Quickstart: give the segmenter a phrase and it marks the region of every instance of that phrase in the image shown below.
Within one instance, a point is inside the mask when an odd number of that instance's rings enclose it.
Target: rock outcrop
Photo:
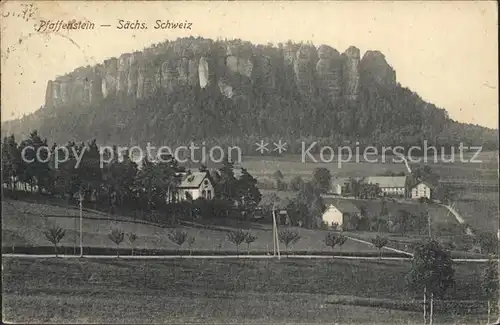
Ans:
[[[129,64],[128,62],[129,70],[127,76],[127,96],[137,97],[138,90],[139,72],[139,68],[142,57],[142,52],[133,52],[129,58]]]
[[[235,41],[227,43],[204,40],[182,39],[172,42],[167,42],[150,47],[142,51],[122,54],[119,58],[111,58],[96,66],[81,68],[47,83],[45,107],[62,107],[76,103],[80,105],[98,105],[105,98],[119,96],[124,98],[143,99],[153,97],[159,90],[168,93],[185,86],[204,88],[214,85],[213,89],[230,98],[249,95],[253,91],[274,92],[278,86],[282,89],[292,86],[297,88],[302,96],[310,98],[319,95],[329,100],[334,104],[343,98],[350,101],[357,101],[360,91],[360,76],[385,86],[392,86],[396,84],[396,74],[380,51],[367,51],[360,61],[360,50],[352,46],[341,54],[330,46],[322,45],[317,48],[310,44],[294,44],[290,42],[279,47],[265,46],[254,46],[247,42]]]
[[[396,85],[396,74],[394,70],[387,62],[385,58],[384,54],[378,51],[367,51],[364,55],[360,62],[360,73],[368,80],[376,82],[378,84],[388,87],[392,87]]]
[[[228,98],[232,98],[234,94],[234,92],[233,88],[228,82],[225,78],[221,78],[220,80],[219,78],[218,85],[219,89],[224,96]]]
[[[105,60],[103,64],[103,70],[102,91],[103,97],[106,98],[109,96],[115,96],[117,92],[118,76],[118,60],[115,58],[110,58],[112,59]]]
[[[355,101],[359,98],[359,82],[360,74],[359,70],[360,56],[360,52],[358,48],[351,46],[342,54],[343,60],[343,73],[344,95],[348,100]]]
[[[199,80],[199,84],[201,88],[204,88],[208,86],[210,82],[209,77],[209,67],[207,59],[203,56],[202,56],[199,61],[198,70]]]
[[[340,98],[342,94],[342,59],[339,52],[333,48],[322,44],[318,49],[318,54],[319,60],[316,65],[316,69],[318,84],[318,89],[321,96],[328,97],[335,104]]]
[[[317,58],[317,52],[315,47],[311,45],[303,45],[297,50],[296,57],[294,63],[294,70],[296,82],[300,92],[305,96],[314,96],[316,93],[316,81],[315,74]]]

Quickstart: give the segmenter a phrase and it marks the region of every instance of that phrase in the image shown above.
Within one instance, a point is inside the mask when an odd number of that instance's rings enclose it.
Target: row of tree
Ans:
[[[107,152],[101,157],[100,149],[95,140],[86,144],[70,142],[65,145],[63,151],[55,144],[49,147],[47,139],[42,139],[36,131],[31,133],[28,139],[22,141],[18,144],[13,136],[5,137],[2,142],[2,178],[4,187],[13,190],[19,189],[38,192],[48,196],[66,197],[70,200],[80,197],[85,202],[102,207],[108,207],[113,213],[116,208],[143,211],[151,215],[153,211],[166,212],[171,215],[184,214],[193,214],[193,200],[182,201],[179,195],[178,187],[183,177],[191,172],[180,165],[173,157],[168,155],[156,162],[145,158],[139,167],[126,152],[122,157],[114,146],[112,154]],[[226,159],[220,169],[209,171],[202,165],[199,171],[206,172],[215,185],[215,204],[218,215],[227,215],[236,206],[244,215],[251,215],[258,205],[261,199],[256,179],[244,168],[240,177],[235,176],[233,163]],[[58,162],[55,157],[65,151],[70,154],[64,159],[60,157]]]
[[[423,294],[424,301],[429,301],[429,306],[424,303],[424,323],[432,324],[434,299],[444,299],[446,291],[455,284],[455,272],[450,253],[438,241],[430,240],[416,244],[412,264],[406,278],[408,287],[418,294]],[[488,309],[488,323],[494,303],[498,297],[497,293],[498,287],[498,266],[493,260],[488,263],[483,272],[481,281],[483,294],[487,297]],[[239,229],[229,233],[227,239],[235,245],[239,255],[239,246],[246,242],[248,254],[250,250],[250,246],[258,238],[250,232]],[[175,230],[167,234],[168,240],[176,244],[179,250],[184,243],[188,242],[190,253],[196,237],[189,237],[185,231]],[[287,256],[289,246],[297,242],[300,238],[298,232],[285,228],[278,233],[279,241],[285,245]],[[57,245],[65,235],[65,231],[61,228],[54,225],[44,232],[46,237],[54,246],[55,253],[57,258]],[[328,232],[325,237],[325,244],[333,249],[337,246],[342,247],[348,238],[341,233],[335,232]],[[107,237],[118,247],[125,239],[125,233],[118,229],[113,229]],[[387,245],[388,241],[385,237],[378,236],[372,239],[372,243],[379,251],[379,257],[381,257],[381,249]],[[127,237],[133,248],[137,237],[134,233],[129,233]],[[429,316],[426,315],[428,306],[430,310]],[[134,247],[130,254],[134,255]]]

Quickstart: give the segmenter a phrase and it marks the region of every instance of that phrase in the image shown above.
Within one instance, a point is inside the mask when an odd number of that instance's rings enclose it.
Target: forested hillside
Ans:
[[[157,145],[177,145],[193,141],[210,143],[239,145],[249,154],[255,142],[262,139],[284,139],[297,153],[301,141],[317,141],[330,145],[340,145],[347,140],[368,145],[414,145],[426,140],[430,143],[447,147],[463,142],[467,145],[482,145],[487,149],[498,148],[497,130],[459,123],[450,119],[445,110],[423,100],[414,92],[398,84],[395,70],[387,63],[383,54],[377,51],[367,51],[361,58],[359,49],[351,46],[342,54],[330,46],[306,44],[255,45],[239,40],[213,40],[198,38],[183,38],[154,45],[140,52],[126,53],[93,67],[82,67],[47,84],[46,103],[38,111],[19,120],[3,122],[2,135],[13,133],[17,138],[26,137],[32,130],[38,130],[40,135],[59,142],[96,140],[101,144],[144,145],[148,142]]]

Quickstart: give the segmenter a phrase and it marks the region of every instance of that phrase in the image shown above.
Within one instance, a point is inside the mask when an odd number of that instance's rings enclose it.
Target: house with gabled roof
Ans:
[[[208,171],[196,171],[194,172],[189,172],[180,174],[181,179],[180,183],[177,187],[177,197],[179,201],[188,200],[195,200],[199,198],[204,198],[208,200],[215,198],[215,185]]]
[[[381,191],[382,195],[387,196],[401,196],[406,197],[408,185],[408,176],[370,176],[365,178],[364,183],[369,184],[377,184]]]
[[[410,195],[412,199],[417,199],[424,198],[431,199],[436,188],[436,185],[429,181],[423,180],[418,180],[416,184],[412,187],[410,191]]]
[[[322,215],[322,222],[327,224],[330,227],[335,224],[339,227],[344,228],[347,222],[349,217],[355,215],[360,215],[361,211],[358,207],[348,200],[333,197],[323,196],[322,198],[326,209],[325,210]]]

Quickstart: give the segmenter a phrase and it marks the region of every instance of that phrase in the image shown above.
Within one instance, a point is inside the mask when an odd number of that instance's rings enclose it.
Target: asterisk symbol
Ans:
[[[287,150],[286,145],[287,147],[287,143],[286,142],[282,142],[281,139],[277,142],[279,143],[273,143],[275,147],[273,150],[274,151],[278,151],[279,154],[286,151]]]
[[[262,139],[260,142],[261,143],[254,143],[258,146],[257,147],[256,151],[259,151],[262,155],[264,152],[268,152],[269,151],[268,147],[267,149],[268,143],[263,141]]]

